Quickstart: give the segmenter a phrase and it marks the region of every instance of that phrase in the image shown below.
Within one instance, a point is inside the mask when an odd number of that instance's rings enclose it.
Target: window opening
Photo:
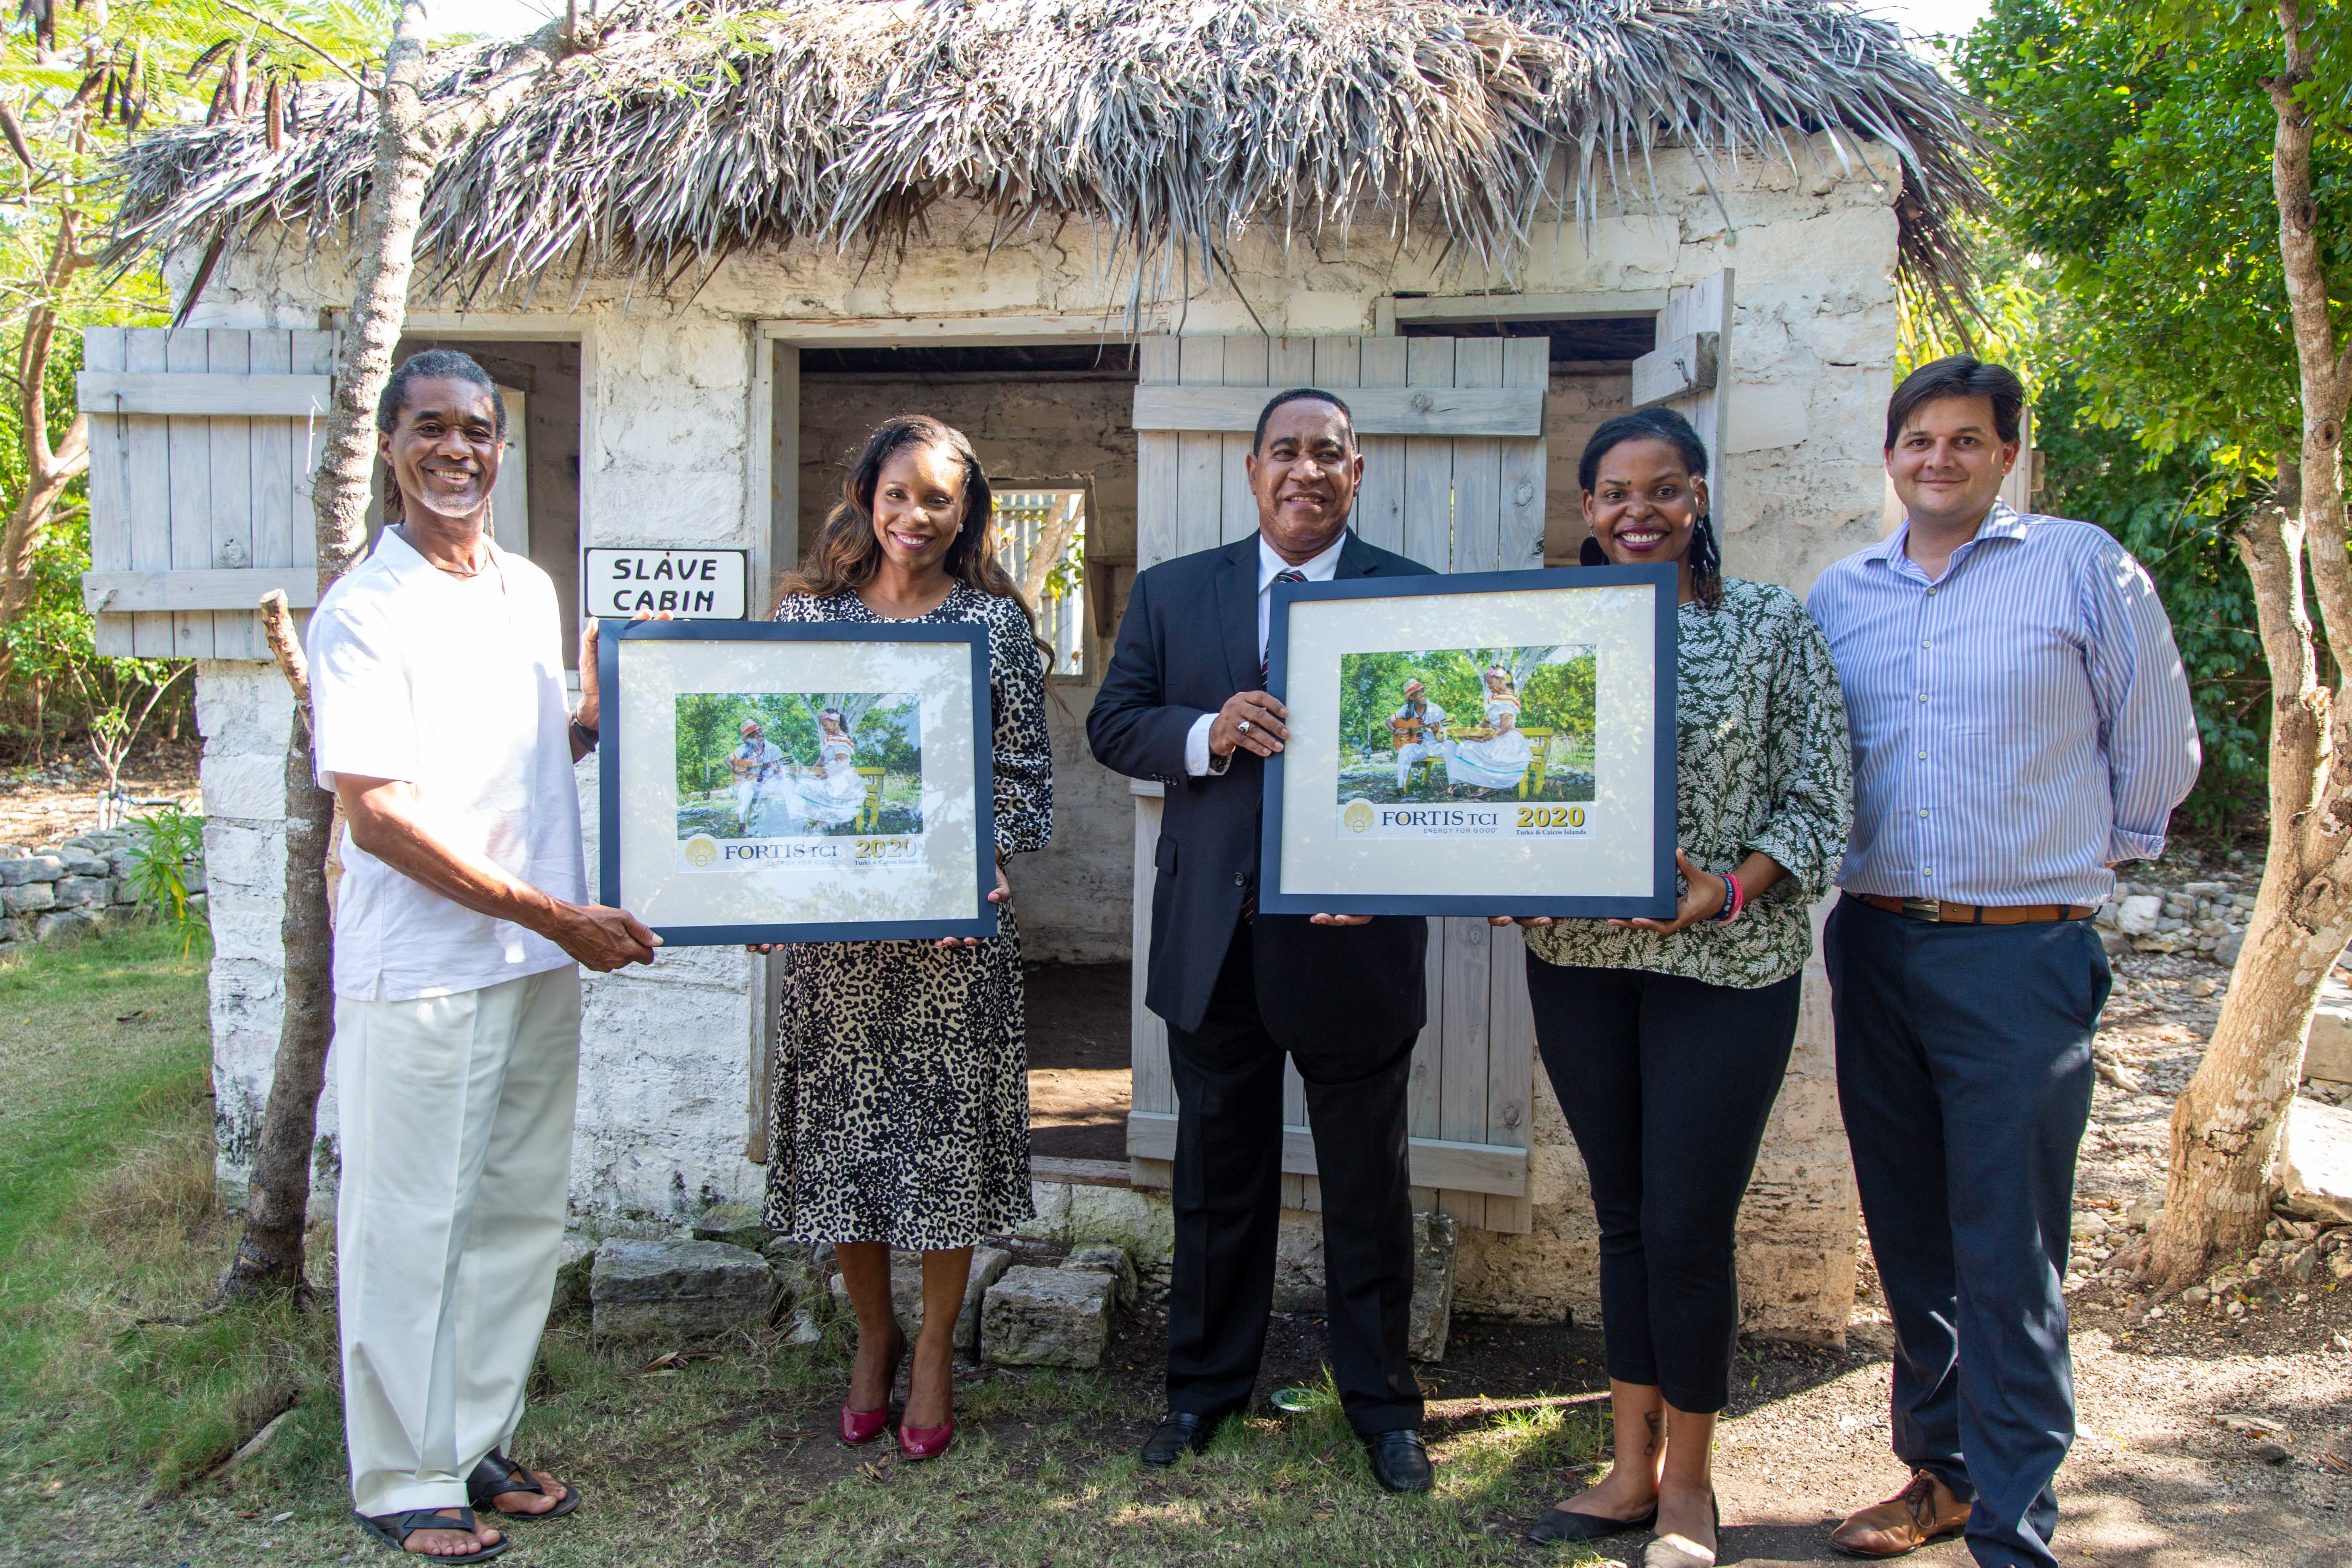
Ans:
[[[995,544],[999,560],[1021,589],[1024,599],[1037,612],[1039,634],[1054,649],[1052,674],[1085,676],[1084,557],[1087,495],[1083,489],[1003,489],[994,492]]]

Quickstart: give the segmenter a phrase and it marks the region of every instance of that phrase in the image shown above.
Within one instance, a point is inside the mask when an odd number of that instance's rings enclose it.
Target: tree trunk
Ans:
[[[2164,1213],[2149,1241],[2141,1276],[2160,1291],[2175,1290],[2202,1277],[2217,1251],[2252,1250],[2262,1239],[2275,1152],[2294,1098],[2319,987],[2352,935],[2352,672],[2338,657],[2336,689],[2323,688],[2300,567],[2305,559],[2320,614],[2319,635],[2337,649],[2336,633],[2352,636],[2352,568],[2347,568],[2340,448],[2352,372],[2352,351],[2338,354],[2312,192],[2312,123],[2294,94],[2312,73],[2301,0],[2280,0],[2284,70],[2266,84],[2274,107],[2273,175],[2284,283],[2297,351],[2304,430],[2298,450],[2280,454],[2277,504],[2256,516],[2238,541],[2252,583],[2273,696],[2270,766],[2271,821],[2263,881],[2221,1017],[2196,1077],[2175,1104]]]
[[[322,869],[332,816],[333,796],[315,785],[306,716],[299,707],[291,721],[285,781],[289,808],[281,937],[285,956],[283,1019],[268,1098],[254,1153],[245,1227],[220,1289],[224,1299],[235,1299],[290,1289],[301,1300],[309,1290],[304,1270],[304,1238],[316,1129],[316,1108],[332,1032],[331,923]]]
[[[562,23],[551,24],[511,53],[499,71],[467,97],[426,115],[420,101],[422,0],[404,0],[387,52],[373,165],[358,244],[358,289],[336,365],[333,405],[313,488],[319,584],[321,594],[354,563],[362,542],[376,444],[375,412],[404,325],[423,197],[440,154],[510,105],[547,66],[575,46]],[[335,801],[315,784],[307,725],[299,716],[289,739],[286,775],[289,819],[282,939],[286,968],[286,1003],[271,1088],[257,1142],[245,1235],[222,1289],[228,1297],[304,1288],[303,1225],[309,1195],[317,1110],[332,1026],[331,912],[326,891]]]
[[[45,302],[29,310],[17,354],[17,398],[26,484],[0,532],[0,627],[14,623],[29,601],[34,559],[56,508],[69,484],[88,468],[88,416],[78,412],[61,444],[52,448],[47,428],[46,380],[58,322],[55,306]],[[79,214],[69,209],[63,214],[41,288],[52,299],[85,263],[78,247]]]

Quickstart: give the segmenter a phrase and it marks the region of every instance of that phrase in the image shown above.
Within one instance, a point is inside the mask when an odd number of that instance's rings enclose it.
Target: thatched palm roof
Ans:
[[[623,266],[674,279],[761,243],[856,246],[899,237],[940,198],[977,200],[1008,233],[1032,221],[1087,223],[1136,269],[1205,267],[1253,222],[1295,233],[1375,210],[1436,225],[1500,267],[1552,205],[1580,217],[1646,205],[1651,149],[1686,145],[1713,176],[1739,157],[1807,161],[1806,138],[1825,129],[1856,166],[1903,174],[1902,258],[1914,279],[1948,289],[1968,278],[1951,219],[1982,195],[1966,162],[1975,144],[1965,100],[1905,47],[1895,26],[1834,0],[624,0],[595,52],[567,60],[513,110],[447,157],[428,190],[420,250],[436,282],[468,292],[568,269]],[[256,121],[165,128],[138,140],[121,161],[117,260],[172,246],[239,244],[273,230],[330,240],[355,223],[368,181],[373,133],[350,88],[309,91],[279,151]],[[495,42],[444,50],[428,61],[428,104],[480,79],[514,46]]]

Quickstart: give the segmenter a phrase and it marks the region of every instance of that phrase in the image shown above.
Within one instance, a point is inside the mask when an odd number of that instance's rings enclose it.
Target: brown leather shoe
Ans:
[[[1832,1547],[1843,1554],[1866,1558],[1885,1558],[1906,1554],[1936,1539],[1964,1528],[1971,1507],[1959,1500],[1941,1479],[1922,1468],[1898,1495],[1851,1514],[1829,1537]]]

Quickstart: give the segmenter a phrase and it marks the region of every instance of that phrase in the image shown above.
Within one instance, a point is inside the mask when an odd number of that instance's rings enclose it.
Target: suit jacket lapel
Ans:
[[[1255,533],[1228,548],[1218,573],[1217,597],[1219,618],[1230,676],[1234,690],[1259,689],[1261,663],[1257,637],[1258,547]]]
[[[1344,579],[1375,574],[1378,570],[1378,557],[1372,547],[1364,542],[1350,528],[1336,565],[1335,578]]]

